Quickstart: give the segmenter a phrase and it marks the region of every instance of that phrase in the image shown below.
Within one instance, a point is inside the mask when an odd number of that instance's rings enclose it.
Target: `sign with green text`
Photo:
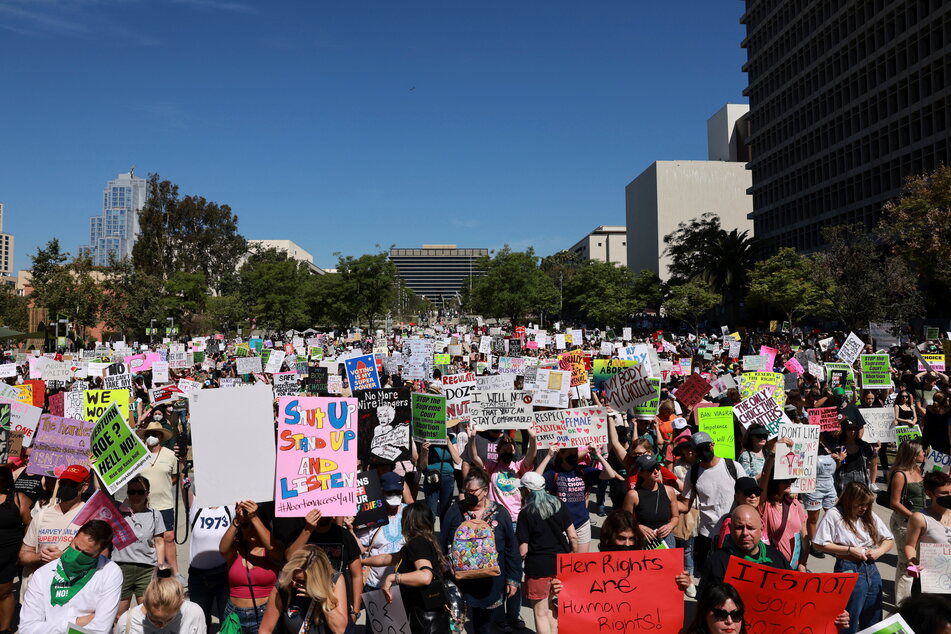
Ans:
[[[118,407],[114,402],[105,411],[96,422],[91,438],[93,457],[93,467],[108,490],[113,495],[149,461],[149,453],[145,446],[128,425]]]
[[[735,459],[735,444],[733,407],[699,407],[695,411],[698,422],[699,431],[708,433],[714,442],[714,454],[722,458]]]

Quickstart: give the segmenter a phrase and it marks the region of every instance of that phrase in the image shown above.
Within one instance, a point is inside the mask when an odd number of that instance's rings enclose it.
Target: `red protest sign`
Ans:
[[[824,407],[820,408],[815,408],[807,410],[809,424],[820,425],[821,432],[832,431],[840,431],[840,426],[838,420],[838,411],[837,407]]]
[[[676,585],[675,577],[683,571],[683,549],[558,554],[558,578],[562,583],[562,590],[559,595],[559,630],[567,632],[604,631],[619,632],[649,630],[663,634],[677,634],[683,626],[683,594]]]
[[[712,386],[711,383],[706,380],[698,374],[694,373],[689,376],[680,388],[676,389],[675,396],[680,402],[689,409],[693,407],[703,399],[709,392]]]
[[[752,634],[760,634],[770,632],[799,632],[808,631],[814,634],[837,634],[834,619],[844,610],[858,577],[856,573],[806,573],[769,567],[731,556],[724,580],[735,588],[743,600],[745,609],[744,618],[747,630]]]

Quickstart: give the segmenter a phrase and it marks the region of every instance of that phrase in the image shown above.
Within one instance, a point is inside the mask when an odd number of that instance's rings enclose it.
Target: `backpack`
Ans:
[[[696,492],[696,487],[699,476],[700,463],[692,465],[689,475],[692,489]],[[732,479],[736,481],[738,477],[738,473],[734,461],[727,458],[721,458],[725,461],[727,470]]]
[[[479,519],[468,513],[463,513],[466,518],[456,530],[450,547],[449,558],[456,579],[476,579],[500,576],[501,572],[493,525],[485,519],[495,514],[495,502]]]

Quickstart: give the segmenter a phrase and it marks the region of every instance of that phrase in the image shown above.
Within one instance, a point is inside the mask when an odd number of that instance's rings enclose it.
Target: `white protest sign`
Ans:
[[[236,357],[236,372],[240,375],[258,373],[262,372],[261,357]]]
[[[532,412],[532,396],[528,391],[511,391],[487,392],[473,391],[470,406],[470,426],[475,431],[481,431],[489,429],[527,429],[531,427],[533,421]]]
[[[177,385],[178,389],[185,394],[199,390],[203,389],[203,385],[201,382],[183,378],[179,380]]]
[[[514,388],[515,375],[509,374],[501,374],[499,375],[485,375],[476,377],[476,391],[483,392],[513,390]]]
[[[607,413],[600,407],[587,407],[581,408],[564,410],[565,414],[563,420],[568,441],[568,447],[586,448],[590,445],[601,447],[608,442]]]
[[[10,404],[11,409],[10,416],[10,430],[24,433],[23,442],[23,447],[29,447],[32,443],[33,438],[41,416],[43,412],[42,408],[27,404],[16,400],[5,398],[0,398],[0,402]]]
[[[474,372],[466,372],[458,374],[442,376],[442,392],[447,398],[446,404],[447,420],[453,420],[466,421],[470,420],[470,411],[471,395],[476,387],[476,376]]]
[[[817,379],[821,381],[825,381],[825,369],[823,365],[816,363],[812,361],[807,361],[807,370],[810,375]]]
[[[280,372],[284,360],[286,355],[285,351],[273,349],[268,357],[267,363],[264,368],[264,372],[274,374]]]
[[[819,425],[786,424],[779,424],[778,435],[780,439],[788,439],[792,441],[792,446],[777,442],[774,466],[774,478],[778,480],[795,478],[794,490],[798,493],[814,492],[816,488],[818,451],[820,430]]]
[[[169,382],[169,365],[167,361],[155,361],[152,365],[152,374],[153,384],[160,383],[165,383]]]
[[[649,367],[640,364],[624,370],[605,382],[603,388],[605,401],[616,409],[623,411],[653,399],[656,395],[650,380]]]
[[[535,411],[532,428],[535,433],[537,449],[547,449],[551,447],[569,447],[569,441],[564,420],[566,414],[565,410],[548,410],[544,411]]]
[[[951,455],[945,454],[932,448],[927,453],[924,465],[924,472],[926,473],[932,471],[942,471],[946,473],[951,473]]]
[[[4,364],[0,364],[0,378],[13,378],[17,376],[17,365],[14,363],[6,363]]]
[[[59,381],[66,382],[72,379],[73,373],[71,364],[49,361],[43,367],[41,372],[43,381]]]
[[[756,371],[766,371],[767,357],[759,355],[744,355],[742,359],[743,369],[745,372]]]
[[[850,332],[848,338],[844,341],[837,354],[839,359],[851,366],[862,352],[865,345],[861,338],[853,332]]]
[[[535,380],[530,383],[526,382],[525,389],[533,393],[534,399],[533,405],[546,407],[567,408],[569,403],[569,390],[571,386],[571,372],[541,368],[537,368],[535,376]]]
[[[400,593],[398,585],[394,584],[391,589],[392,602],[388,602],[382,590],[376,590],[362,594],[362,604],[366,610],[366,631],[374,633],[397,634],[411,634],[411,630],[409,625],[403,600]]]
[[[947,594],[951,593],[951,544],[919,542],[921,570],[921,592],[928,593]]]
[[[874,444],[878,442],[887,443],[892,443],[896,442],[896,426],[894,412],[894,408],[890,407],[884,407],[880,408],[865,408],[861,409],[861,414],[866,423],[862,439],[866,442]]]

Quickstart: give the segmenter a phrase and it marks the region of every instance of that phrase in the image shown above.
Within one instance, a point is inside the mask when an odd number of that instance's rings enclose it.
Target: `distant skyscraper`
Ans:
[[[0,275],[7,276],[12,276],[14,249],[14,239],[12,235],[3,233],[3,220],[4,204],[0,202]]]
[[[389,257],[396,267],[400,278],[412,291],[439,306],[459,295],[467,278],[483,274],[477,265],[479,258],[489,255],[489,250],[482,248],[458,248],[453,244],[447,245],[424,245],[420,248],[391,248]]]
[[[118,258],[131,257],[132,249],[139,232],[138,213],[145,204],[147,189],[146,180],[134,176],[134,167],[129,173],[119,174],[117,178],[108,182],[103,194],[103,202],[101,215],[90,218],[89,244],[80,248],[80,253],[89,255],[94,266],[108,266],[110,252]]]

